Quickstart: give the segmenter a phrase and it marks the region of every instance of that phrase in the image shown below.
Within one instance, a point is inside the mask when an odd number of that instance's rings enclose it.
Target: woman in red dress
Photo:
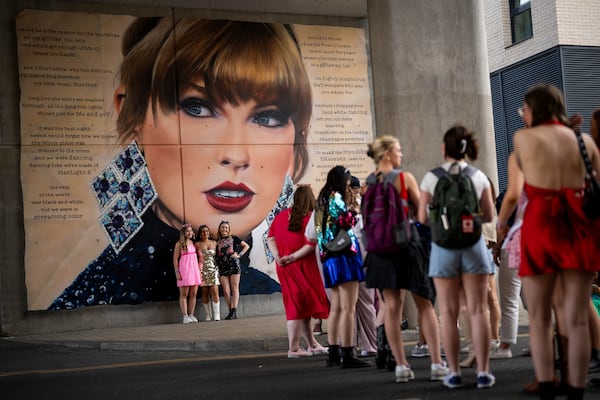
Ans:
[[[312,318],[319,319],[327,319],[329,312],[328,301],[318,267],[315,250],[315,244],[306,241],[304,233],[315,206],[315,198],[310,186],[302,185],[295,190],[293,207],[281,211],[275,218],[271,225],[268,237],[268,246],[276,262],[276,270],[280,283],[284,306],[286,314],[289,343],[288,358],[296,358],[318,354],[327,354],[327,349],[319,344],[313,335],[310,323]],[[306,351],[300,347],[300,340],[301,336],[306,342],[308,347]]]
[[[576,136],[569,124],[561,91],[552,85],[540,85],[528,90],[522,109],[528,128],[517,131],[514,136],[514,153],[525,180],[524,188],[528,199],[521,230],[521,254],[520,273],[527,303],[530,322],[530,343],[535,372],[539,385],[541,398],[554,398],[556,394],[551,328],[551,301],[555,286],[560,285],[564,294],[564,333],[568,338],[568,399],[583,398],[590,358],[589,314],[581,311],[588,308],[593,272],[600,268],[597,262],[600,255],[600,219],[590,219],[583,213],[581,197],[585,171]],[[584,135],[583,140],[597,178],[600,175],[600,160],[597,147],[591,137]]]

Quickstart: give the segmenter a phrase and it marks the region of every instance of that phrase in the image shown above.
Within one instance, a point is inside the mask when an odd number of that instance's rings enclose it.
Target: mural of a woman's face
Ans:
[[[200,80],[181,93],[178,112],[165,113],[157,106],[155,115],[149,104],[145,121],[138,131],[138,140],[143,149],[149,171],[158,193],[160,204],[175,218],[186,221],[194,225],[206,224],[216,230],[221,220],[234,220],[232,234],[244,236],[250,233],[266,216],[275,204],[280,194],[287,174],[291,173],[295,129],[289,115],[275,104],[257,104],[253,99],[236,105],[228,103],[218,106],[210,103],[204,94],[203,84]],[[159,217],[163,214],[157,210]]]

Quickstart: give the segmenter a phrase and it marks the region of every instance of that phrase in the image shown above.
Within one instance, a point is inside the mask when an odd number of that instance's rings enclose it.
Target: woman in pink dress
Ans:
[[[176,244],[173,253],[173,262],[180,295],[179,300],[180,309],[183,315],[183,323],[198,322],[197,318],[194,315],[198,287],[201,283],[199,260],[199,256],[195,245],[193,241],[195,235],[191,224],[184,224],[181,229],[180,234],[180,239]]]
[[[270,228],[268,239],[268,245],[276,261],[276,270],[280,283],[284,306],[286,314],[289,343],[288,358],[296,358],[318,354],[327,354],[327,349],[319,344],[316,340],[311,329],[311,318],[320,319],[327,319],[329,312],[328,301],[318,267],[315,250],[315,244],[307,241],[304,234],[305,228],[308,223],[315,205],[315,198],[310,187],[303,185],[298,187],[294,195],[294,202],[293,207],[281,211],[275,218]],[[300,346],[301,336],[307,343],[308,350],[303,350]]]

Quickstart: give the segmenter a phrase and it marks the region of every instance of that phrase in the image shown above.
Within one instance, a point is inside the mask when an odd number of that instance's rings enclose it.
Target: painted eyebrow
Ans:
[[[281,107],[279,106],[277,101],[275,101],[271,103],[260,104],[256,103],[254,108],[254,109],[259,111],[264,111],[263,109],[271,107],[275,107],[277,110],[281,110]],[[190,88],[198,92],[202,95],[206,97],[207,96],[207,92],[205,86],[201,86],[197,84],[193,83],[189,83],[186,88]],[[256,102],[256,98],[255,101]]]
[[[199,92],[204,95],[206,95],[206,89],[204,86],[200,86],[196,84],[192,83],[191,83],[187,85],[189,86],[188,87],[193,89]]]

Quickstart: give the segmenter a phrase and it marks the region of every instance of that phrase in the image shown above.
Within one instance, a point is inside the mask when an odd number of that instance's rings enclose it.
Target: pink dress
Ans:
[[[179,260],[179,271],[182,279],[177,281],[177,287],[192,286],[197,286],[201,284],[201,279],[199,266],[198,259],[197,249],[193,246],[191,251],[185,249],[181,254]]]

